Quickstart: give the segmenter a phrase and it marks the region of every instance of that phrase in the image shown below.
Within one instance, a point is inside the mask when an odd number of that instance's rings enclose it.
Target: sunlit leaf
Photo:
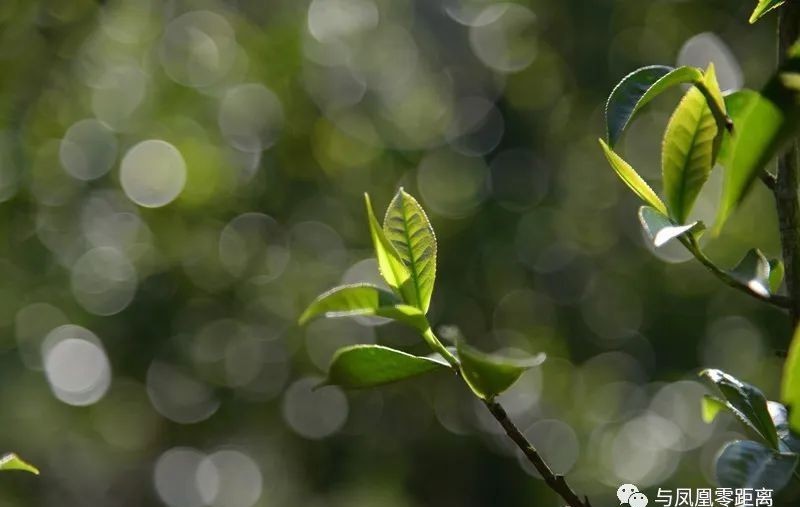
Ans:
[[[717,125],[704,96],[695,86],[688,90],[671,116],[664,135],[662,146],[662,175],[665,200],[670,216],[679,223],[685,223],[700,191],[710,175],[715,155],[714,145],[718,130]]]
[[[440,358],[415,356],[401,351],[378,345],[355,345],[339,349],[334,355],[330,365],[326,384],[339,386],[352,389],[368,388],[404,380],[434,371],[450,369],[448,363]]]
[[[701,400],[701,415],[704,422],[709,423],[713,422],[717,415],[728,408],[728,407],[725,401],[713,396],[708,395],[704,395]]]
[[[661,247],[669,241],[693,230],[701,230],[702,224],[696,221],[689,224],[681,225],[677,225],[664,214],[649,206],[642,206],[639,210],[639,218],[641,225],[656,247]]]
[[[783,488],[791,478],[798,461],[798,455],[793,453],[780,452],[753,441],[734,441],[727,444],[718,458],[716,464],[716,473],[719,484],[724,487],[737,488],[765,488],[777,491]]]
[[[330,318],[360,316],[375,316],[393,319],[407,324],[422,332],[429,327],[424,314],[418,308],[402,304],[397,296],[378,287],[364,283],[334,288],[322,294],[313,301],[300,317],[299,324],[303,325],[315,317],[322,316]]]
[[[376,257],[381,274],[389,286],[402,296],[403,300],[410,305],[420,307],[409,270],[405,265],[394,247],[386,237],[383,230],[375,217],[369,196],[365,193],[365,201],[370,231]]]
[[[725,97],[728,113],[734,121],[734,131],[725,135],[718,160],[725,168],[723,175],[723,193],[715,229],[720,229],[733,210],[739,203],[752,183],[768,161],[772,158],[777,147],[777,141],[783,122],[783,115],[775,104],[753,90],[741,90]]]
[[[13,453],[4,454],[0,459],[0,471],[14,470],[25,471],[38,475],[39,471],[36,467],[24,461],[15,454]]]
[[[764,15],[768,12],[777,8],[784,4],[786,0],[759,0],[758,4],[752,13],[749,19],[749,23],[754,23]]]
[[[613,148],[620,138],[624,130],[638,111],[659,94],[673,86],[684,83],[693,83],[702,79],[702,72],[698,69],[691,67],[672,68],[667,66],[655,65],[638,69],[625,76],[613,89],[606,103],[607,138],[609,146]]]
[[[769,261],[770,271],[769,279],[770,293],[777,293],[779,290],[782,284],[784,276],[784,265],[782,261],[778,259],[774,259]]]
[[[759,389],[717,369],[706,369],[699,374],[719,389],[725,399],[731,406],[742,414],[764,440],[768,444],[775,449],[779,447],[777,432],[767,407],[767,400]]]
[[[427,312],[433,291],[436,273],[437,242],[433,229],[423,209],[413,197],[400,188],[387,209],[383,227],[386,237],[391,243],[410,272],[416,298],[423,312]]]
[[[360,315],[377,315],[378,310],[383,307],[396,305],[402,303],[397,296],[376,286],[364,283],[336,287],[326,292],[317,297],[308,307],[301,316],[299,320],[301,326],[313,318],[322,315],[326,317],[342,317]]]
[[[791,342],[786,360],[784,366],[781,388],[781,400],[789,409],[789,425],[792,431],[800,434],[800,326],[795,331]]]
[[[725,98],[729,113],[734,120],[736,126],[732,134],[726,136],[720,158],[726,169],[723,185],[723,194],[715,229],[719,230],[731,213],[740,203],[761,171],[782,149],[788,142],[795,139],[800,128],[800,45],[791,48],[785,61],[760,93],[744,89]]]
[[[543,353],[524,359],[508,358],[497,355],[484,353],[459,340],[456,348],[463,378],[477,396],[483,399],[491,399],[505,391],[515,383],[524,372],[531,368],[540,365],[546,357]]]
[[[664,214],[667,214],[667,210],[664,204],[655,192],[651,188],[631,166],[611,149],[603,140],[599,140],[600,144],[609,163],[618,175],[628,186],[637,195],[646,203]]]
[[[756,293],[765,296],[770,295],[770,264],[764,255],[757,249],[751,249],[737,265],[737,266],[728,272],[735,278],[747,286]]]

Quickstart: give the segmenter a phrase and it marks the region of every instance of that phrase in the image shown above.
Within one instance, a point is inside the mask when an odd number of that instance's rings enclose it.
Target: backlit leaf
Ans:
[[[665,199],[670,216],[679,223],[685,223],[699,193],[709,176],[714,163],[715,151],[714,145],[718,130],[717,125],[705,98],[698,88],[693,87],[688,90],[671,116],[664,135],[662,146],[662,175]]]
[[[545,360],[545,355],[541,354],[525,359],[507,358],[492,354],[486,354],[474,348],[459,340],[456,347],[462,375],[464,379],[476,395],[482,399],[489,400],[502,393],[514,384],[524,372],[533,367],[540,365]]]
[[[423,312],[427,312],[433,291],[436,273],[437,242],[433,229],[423,209],[413,197],[400,188],[387,209],[383,227],[386,238],[391,242],[409,271],[415,292],[415,296]]]
[[[667,210],[664,204],[655,192],[651,188],[631,166],[611,149],[603,140],[599,140],[600,144],[609,163],[618,175],[628,186],[637,195],[646,203],[662,213],[666,215]]]
[[[446,370],[450,368],[447,362],[439,358],[415,356],[402,351],[378,345],[355,345],[340,349],[335,353],[330,365],[326,384],[340,386],[346,388],[354,389],[374,387],[407,379],[438,370]]]
[[[785,3],[785,0],[759,0],[758,4],[752,13],[749,19],[749,23],[754,23],[764,15],[770,11],[775,9],[779,7]]]
[[[9,470],[13,470],[26,471],[34,474],[39,475],[39,470],[32,465],[24,461],[15,454],[13,453],[4,454],[0,459],[0,470],[4,471]]]
[[[380,272],[387,284],[400,295],[407,304],[420,307],[410,273],[394,247],[386,237],[374,214],[368,194],[365,194],[365,202],[372,241]]]

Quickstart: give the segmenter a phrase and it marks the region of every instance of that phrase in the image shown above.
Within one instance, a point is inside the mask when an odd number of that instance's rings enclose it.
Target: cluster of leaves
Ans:
[[[539,364],[545,359],[543,355],[518,359],[483,353],[458,338],[454,348],[445,347],[433,331],[426,316],[434,289],[437,248],[435,233],[423,209],[415,199],[401,188],[389,205],[382,226],[377,221],[368,196],[365,196],[369,228],[379,269],[390,290],[364,283],[341,286],[324,293],[314,300],[300,317],[301,325],[315,317],[377,316],[394,320],[415,328],[431,348],[431,354],[421,356],[379,345],[356,345],[341,348],[333,356],[325,383],[351,389],[372,387],[394,382],[441,370],[454,370],[480,399],[490,400],[510,387],[526,370]]]
[[[800,414],[797,410],[787,410],[787,406],[797,407],[800,400],[800,377],[797,369],[800,365],[800,351],[794,350],[788,362],[782,385],[782,403],[767,400],[759,389],[719,370],[711,369],[703,371],[700,375],[719,391],[721,397],[706,395],[702,401],[702,413],[705,421],[711,423],[721,411],[728,411],[740,422],[746,433],[753,440],[738,440],[730,442],[721,450],[716,462],[716,474],[720,485],[728,487],[762,487],[780,491],[800,478],[800,473],[797,469],[800,456]]]
[[[657,248],[675,238],[721,279],[768,301],[779,290],[783,277],[783,264],[777,260],[769,260],[757,249],[750,250],[736,267],[726,271],[714,265],[700,249],[698,240],[706,225],[689,219],[694,204],[717,161],[723,168],[723,190],[713,231],[718,232],[758,178],[774,185],[774,178],[765,167],[800,130],[800,46],[796,45],[789,50],[782,65],[761,91],[744,89],[722,96],[711,64],[707,70],[689,67],[650,66],[638,69],[627,76],[613,89],[606,106],[607,136],[600,144],[611,166],[625,183],[646,204],[638,210],[642,226]],[[759,389],[719,370],[707,369],[700,375],[719,391],[722,396],[705,396],[702,403],[703,418],[710,423],[721,411],[731,412],[752,439],[728,442],[715,461],[718,482],[725,487],[761,487],[782,490],[793,484],[800,485],[800,332],[792,341],[782,383],[781,402],[768,401]],[[633,117],[648,103],[665,90],[681,84],[690,85],[670,118],[663,137],[661,157],[663,200],[614,149]],[[751,24],[785,2],[780,0],[760,0],[750,19]]]
[[[759,177],[773,178],[764,168],[798,132],[800,113],[797,97],[800,90],[800,46],[791,49],[786,62],[760,92],[744,89],[722,96],[712,65],[705,71],[692,67],[649,66],[641,68],[624,77],[612,91],[606,105],[607,138],[599,141],[608,162],[621,179],[645,204],[639,211],[640,222],[657,248],[676,238],[696,257],[729,282],[736,281],[753,293],[765,297],[776,292],[782,282],[783,268],[779,260],[768,261],[756,248],[749,252],[735,268],[728,270],[715,267],[701,250],[697,241],[707,226],[700,221],[688,221],[694,204],[717,161],[724,169],[722,195],[714,230],[719,231]],[[664,91],[680,84],[691,84],[671,116],[663,137],[661,157],[663,200],[614,149],[626,128],[642,108]]]

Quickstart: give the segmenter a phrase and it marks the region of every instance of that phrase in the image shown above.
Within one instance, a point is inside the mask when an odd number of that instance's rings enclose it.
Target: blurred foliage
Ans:
[[[418,353],[425,349],[405,327],[368,320],[317,321],[300,330],[296,317],[318,293],[337,284],[378,280],[360,195],[370,191],[375,203],[386,203],[401,185],[420,198],[438,234],[438,282],[429,314],[434,326],[453,325],[482,350],[506,348],[548,353],[548,360],[500,398],[551,464],[597,505],[617,505],[616,487],[626,481],[642,488],[713,485],[712,458],[740,430],[726,415],[707,426],[700,418],[698,370],[713,366],[761,387],[769,399],[777,397],[781,350],[787,349],[788,325],[778,312],[720,284],[676,245],[651,252],[635,216],[635,199],[618,184],[596,145],[607,92],[620,77],[645,64],[715,66],[722,90],[760,87],[774,65],[774,15],[748,26],[752,1],[525,1],[503,4],[482,0],[167,1],[7,0],[0,3],[0,223],[3,284],[0,288],[2,449],[13,449],[39,467],[43,475],[7,474],[0,478],[0,506],[95,505],[386,507],[559,504],[508,445],[494,419],[446,374],[372,392],[312,391],[335,349],[353,343],[378,343]],[[723,234],[703,245],[716,263],[732,267],[752,246],[775,258],[779,250],[771,197],[759,186],[731,218]],[[648,105],[619,147],[646,180],[657,183],[660,134],[680,94],[678,89]],[[716,169],[699,196],[691,220],[714,221],[722,177]]]

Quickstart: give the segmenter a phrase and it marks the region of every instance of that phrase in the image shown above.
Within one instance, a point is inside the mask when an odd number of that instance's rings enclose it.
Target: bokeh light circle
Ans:
[[[154,208],[163,206],[173,201],[183,189],[186,182],[186,165],[180,152],[171,144],[162,140],[153,139],[141,142],[130,149],[124,156],[120,170],[120,182],[125,193],[131,200],[140,206]]]

